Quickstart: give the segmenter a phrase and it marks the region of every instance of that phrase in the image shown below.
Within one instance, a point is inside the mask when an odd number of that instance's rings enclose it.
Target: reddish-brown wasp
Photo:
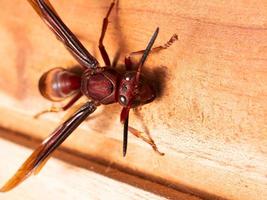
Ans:
[[[123,155],[126,156],[127,144],[128,130],[135,135],[151,145],[156,152],[162,155],[158,150],[153,140],[149,137],[145,137],[142,133],[128,125],[129,116],[129,112],[131,108],[153,101],[156,96],[154,88],[145,78],[141,73],[142,67],[150,51],[166,49],[177,39],[177,35],[173,35],[169,41],[165,45],[156,47],[151,49],[154,42],[159,32],[159,28],[157,28],[147,46],[145,50],[134,52],[125,58],[126,73],[120,74],[111,64],[109,57],[103,44],[103,40],[108,26],[108,18],[114,6],[115,2],[111,4],[106,16],[103,21],[102,31],[99,41],[99,49],[105,63],[105,67],[101,67],[96,59],[90,54],[76,37],[62,21],[48,0],[28,0],[38,14],[55,34],[78,62],[82,68],[82,75],[74,73],[70,70],[61,68],[53,68],[41,76],[39,83],[39,90],[44,97],[52,101],[61,101],[71,96],[71,99],[64,107],[60,108],[53,107],[38,114],[39,115],[48,112],[56,112],[70,108],[83,95],[91,99],[81,107],[68,119],[55,130],[30,156],[19,169],[16,173],[0,190],[2,193],[10,190],[16,186],[32,174],[37,174],[41,169],[49,158],[54,150],[99,106],[118,102],[123,107],[121,112],[120,121],[124,124],[123,145]],[[132,54],[141,54],[142,56],[136,70],[133,70],[131,59]]]

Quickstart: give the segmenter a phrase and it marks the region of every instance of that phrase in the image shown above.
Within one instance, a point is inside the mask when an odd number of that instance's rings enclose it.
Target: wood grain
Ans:
[[[38,199],[42,200],[51,199],[62,199],[66,200],[71,199],[138,199],[168,199],[195,200],[199,200],[201,199],[191,195],[182,193],[155,183],[133,176],[121,172],[109,166],[101,165],[62,151],[57,151],[56,156],[57,159],[53,158],[49,161],[46,168],[41,173],[42,175],[37,178],[32,177],[32,180],[28,180],[12,191],[4,194],[0,193],[0,198],[4,200],[21,199]],[[3,149],[0,153],[1,159],[6,161],[0,166],[0,170],[6,172],[0,174],[1,184],[16,170],[18,162],[23,162],[24,157],[30,154],[31,150],[25,147],[24,146],[36,146],[36,141],[21,137],[14,133],[0,130],[0,135],[9,140],[0,139],[0,144]],[[14,141],[24,145],[23,146],[15,144],[10,141]]]
[[[146,73],[158,86],[158,98],[153,102],[131,113],[131,124],[136,128],[149,130],[160,149],[167,154],[163,157],[159,157],[145,144],[131,136],[127,159],[121,158],[121,138],[122,128],[119,122],[120,107],[116,104],[100,108],[64,145],[71,150],[106,163],[110,162],[128,172],[208,198],[249,199],[267,199],[267,134],[267,102],[267,59],[267,2],[254,0],[249,2],[240,0],[234,1],[180,1],[176,0],[164,1],[121,1],[111,17],[107,37],[104,42],[112,58],[120,51],[120,64],[127,53],[144,48],[155,28],[160,26],[160,33],[156,43],[164,44],[174,32],[179,35],[179,41],[167,50],[151,55],[146,65]],[[8,3],[1,1],[0,26],[1,54],[0,67],[1,73],[0,86],[1,92],[0,117],[1,126],[39,138],[43,138],[57,126],[64,114],[48,115],[37,121],[32,119],[33,114],[51,105],[38,94],[37,83],[42,73],[56,66],[70,67],[77,64],[74,60],[37,16],[27,2],[15,0]],[[97,47],[103,17],[109,5],[109,1],[92,1],[78,0],[72,3],[61,0],[51,1],[66,23],[79,37],[88,49],[102,62]]]

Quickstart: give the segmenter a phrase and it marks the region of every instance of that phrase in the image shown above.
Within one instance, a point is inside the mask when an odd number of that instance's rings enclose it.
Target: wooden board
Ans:
[[[61,199],[66,200],[79,199],[83,200],[88,199],[153,199],[168,199],[195,200],[200,200],[200,199],[191,195],[182,193],[143,179],[123,173],[109,166],[104,166],[70,154],[63,151],[58,151],[56,154],[57,159],[53,158],[49,161],[46,168],[38,176],[34,176],[30,178],[13,191],[4,194],[0,193],[0,200],[33,199],[45,200],[48,199]],[[12,143],[11,141],[15,141],[28,146],[36,146],[36,142],[19,136],[11,132],[0,130],[0,135],[3,136],[8,134],[7,140],[0,139],[0,143],[2,150],[0,154],[1,159],[5,161],[0,166],[0,171],[6,173],[0,173],[1,184],[17,169],[17,163],[22,162],[24,158],[30,154],[31,150],[23,146]]]
[[[267,199],[267,134],[267,102],[267,64],[266,58],[267,34],[266,28],[267,14],[267,2],[257,1],[197,1],[136,1],[121,1],[110,19],[110,25],[105,43],[112,58],[119,51],[121,64],[126,53],[144,48],[156,27],[160,26],[160,34],[155,44],[164,44],[174,32],[179,35],[179,41],[167,50],[151,55],[146,65],[147,74],[158,84],[158,97],[154,102],[139,109],[137,113],[131,112],[131,124],[141,130],[148,129],[161,150],[167,154],[163,157],[158,156],[145,144],[131,136],[127,159],[121,157],[121,138],[122,128],[119,122],[120,105],[112,105],[100,108],[64,145],[68,149],[105,163],[111,163],[123,170],[172,187],[199,195],[206,198],[251,199]],[[0,117],[1,126],[38,138],[45,138],[59,123],[64,114],[48,115],[38,120],[31,118],[35,113],[51,105],[39,95],[37,88],[38,78],[47,70],[58,66],[69,67],[77,64],[25,1],[14,0],[8,3],[1,2],[0,25],[1,55],[0,66],[1,73],[0,86],[1,90]],[[78,0],[74,2],[58,1],[51,1],[66,23],[79,37],[88,49],[102,62],[97,47],[103,17],[108,9],[109,1],[92,1]]]

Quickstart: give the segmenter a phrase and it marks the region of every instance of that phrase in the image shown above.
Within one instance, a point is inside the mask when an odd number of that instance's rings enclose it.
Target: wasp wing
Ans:
[[[38,14],[55,34],[59,40],[63,43],[78,62],[84,67],[89,68],[93,68],[97,66],[98,65],[98,61],[91,55],[77,38],[71,31],[64,23],[56,12],[52,5],[50,4],[49,0],[28,0],[28,1],[32,6]]]
[[[89,115],[95,111],[96,107],[93,102],[87,102],[78,110],[67,120],[61,125],[46,139],[42,143],[30,156],[22,165],[11,179],[9,179],[5,185],[0,189],[0,192],[5,192],[11,190],[23,181],[33,173],[37,174],[48,160],[52,153],[60,144],[64,142],[64,141]]]

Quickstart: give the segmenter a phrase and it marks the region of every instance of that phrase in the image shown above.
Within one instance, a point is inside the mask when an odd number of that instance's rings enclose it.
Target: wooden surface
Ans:
[[[5,194],[0,193],[0,200],[15,200],[20,199],[31,200],[51,200],[57,199],[68,200],[79,199],[83,200],[94,199],[148,199],[153,199],[157,200],[164,199],[197,200],[201,199],[191,195],[182,193],[143,179],[123,173],[109,166],[97,164],[62,151],[58,151],[56,154],[57,159],[53,158],[49,161],[46,167],[37,178],[32,177],[26,181],[13,191]],[[1,184],[16,170],[18,162],[23,162],[24,157],[28,156],[32,150],[23,146],[36,146],[36,141],[21,137],[16,134],[2,130],[0,130],[0,135],[9,140],[0,139],[0,143],[2,150],[0,154],[1,159],[5,161],[0,166],[0,170],[6,173],[0,173]],[[13,144],[14,140],[21,145]]]
[[[94,159],[104,163],[110,163],[120,169],[174,188],[196,194],[205,198],[252,199],[267,199],[267,122],[267,58],[267,1],[216,1],[212,0],[202,1],[121,1],[112,16],[105,44],[112,58],[119,50],[121,62],[127,53],[144,48],[156,27],[160,26],[160,34],[155,44],[163,44],[174,33],[179,34],[179,41],[166,51],[151,55],[146,65],[147,73],[158,85],[158,97],[154,102],[139,109],[137,113],[132,112],[130,123],[138,129],[148,129],[161,150],[167,154],[163,157],[158,156],[145,144],[133,137],[129,137],[130,143],[127,158],[122,158],[121,153],[122,128],[119,122],[120,105],[112,105],[100,108],[74,135],[69,138],[63,146],[73,152],[78,152],[87,158]],[[74,60],[34,12],[26,1],[15,0],[8,3],[0,1],[1,10],[0,17],[0,55],[1,87],[0,120],[1,126],[38,138],[43,138],[55,128],[64,114],[52,114],[35,121],[32,117],[35,113],[51,105],[39,95],[37,88],[38,78],[47,70],[58,66],[69,67],[77,64]],[[102,62],[97,49],[97,43],[101,28],[101,22],[109,5],[109,1],[92,1],[78,0],[74,2],[60,0],[51,1],[66,23],[79,37],[88,49]]]

